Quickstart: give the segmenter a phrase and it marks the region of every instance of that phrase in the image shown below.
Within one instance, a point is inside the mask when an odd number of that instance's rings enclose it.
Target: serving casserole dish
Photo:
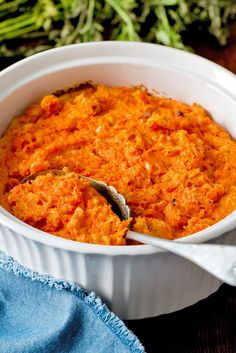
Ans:
[[[235,95],[236,80],[233,74],[206,60],[191,54],[155,45],[140,43],[112,42],[101,42],[75,45],[51,50],[28,58],[3,71],[0,76],[0,105],[1,109],[0,134],[4,132],[11,119],[22,111],[30,104],[55,90],[62,89],[87,81],[113,86],[142,84],[150,89],[188,103],[197,102],[207,109],[218,123],[227,129],[235,139],[236,129],[233,115],[236,107]],[[185,260],[147,245],[131,246],[107,246],[78,243],[46,234],[23,223],[1,208],[0,219],[0,248],[23,264],[37,271],[68,280],[76,281],[80,285],[101,295],[113,311],[124,319],[135,319],[157,315],[174,311],[192,304],[214,292],[222,283],[201,269]],[[214,241],[224,244],[236,243],[235,234],[236,217],[234,213],[207,229],[180,240],[192,242]],[[214,239],[221,235],[219,239]]]

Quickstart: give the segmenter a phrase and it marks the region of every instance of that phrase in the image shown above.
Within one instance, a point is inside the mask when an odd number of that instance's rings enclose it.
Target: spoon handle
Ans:
[[[169,251],[182,257],[187,259],[192,262],[196,264],[224,282],[233,286],[236,286],[236,246],[230,246],[214,244],[193,244],[176,242],[139,233],[129,230],[126,235],[126,238],[138,241],[142,243],[152,245]]]

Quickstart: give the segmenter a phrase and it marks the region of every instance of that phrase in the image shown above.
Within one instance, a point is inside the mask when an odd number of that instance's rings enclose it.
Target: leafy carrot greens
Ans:
[[[222,45],[226,44],[228,33],[228,21],[236,16],[236,0],[115,0],[22,0],[0,0],[0,56],[13,56],[20,55],[27,56],[46,49],[74,43],[91,41],[108,40],[146,41],[183,49],[191,49],[184,43],[184,34],[194,25],[200,29],[204,28],[206,32],[215,38]]]

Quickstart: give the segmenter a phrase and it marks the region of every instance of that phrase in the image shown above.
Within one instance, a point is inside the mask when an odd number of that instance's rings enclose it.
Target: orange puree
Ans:
[[[105,244],[125,244],[124,235],[128,224],[120,221],[114,216],[106,202],[92,192],[87,190],[87,186],[71,176],[61,180],[51,175],[42,177],[30,185],[18,186],[19,182],[23,177],[41,170],[66,168],[70,171],[104,181],[114,186],[125,195],[132,212],[131,228],[137,231],[172,239],[185,236],[203,229],[217,222],[236,209],[236,143],[225,130],[213,121],[202,107],[196,104],[188,105],[178,101],[150,94],[142,87],[109,87],[84,85],[76,89],[57,95],[45,96],[40,102],[32,105],[21,115],[14,119],[0,140],[0,203],[8,210],[22,220],[48,232],[74,240]]]
[[[18,185],[11,189],[8,198],[11,209],[14,215],[29,224],[50,233],[74,240],[98,244],[121,245],[125,245],[125,241],[124,236],[128,228],[129,221],[125,221],[121,222],[111,209],[106,200],[83,180],[79,179],[76,174],[70,173],[64,176],[56,176],[49,172],[48,174],[39,176],[33,181]]]

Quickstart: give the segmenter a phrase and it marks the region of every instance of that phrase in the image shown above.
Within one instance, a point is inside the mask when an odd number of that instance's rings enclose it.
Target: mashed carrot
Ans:
[[[98,244],[121,245],[125,245],[124,236],[130,221],[120,221],[118,217],[114,214],[106,200],[83,180],[79,179],[75,173],[71,173],[61,176],[57,176],[51,172],[45,175],[40,175],[34,180],[23,184],[19,184],[10,190],[8,200],[13,214],[25,222],[44,231],[73,240]]]
[[[66,166],[70,171],[104,181],[114,186],[125,195],[132,212],[131,229],[138,231],[170,239],[181,237],[197,232],[217,222],[236,209],[236,143],[225,130],[213,121],[202,107],[196,104],[190,105],[171,99],[150,94],[142,87],[119,87],[91,86],[87,85],[60,95],[45,96],[40,102],[32,105],[21,115],[14,119],[0,141],[0,204],[22,220],[36,227],[57,235],[76,240],[95,243],[125,245],[124,235],[128,225],[114,219],[106,205],[98,211],[93,208],[89,202],[86,207],[77,203],[76,198],[81,199],[81,186],[72,186],[68,184],[70,180],[57,180],[60,177],[44,176],[44,184],[48,200],[44,201],[40,185],[42,177],[31,184],[19,185],[20,180],[29,174],[48,169],[61,169]],[[74,187],[78,189],[78,195],[71,192]],[[64,190],[62,194],[57,192],[57,188]],[[87,223],[86,212],[90,215]],[[93,223],[93,217],[97,218],[97,222]],[[63,211],[68,208],[69,215]],[[80,207],[84,213],[80,215]]]

